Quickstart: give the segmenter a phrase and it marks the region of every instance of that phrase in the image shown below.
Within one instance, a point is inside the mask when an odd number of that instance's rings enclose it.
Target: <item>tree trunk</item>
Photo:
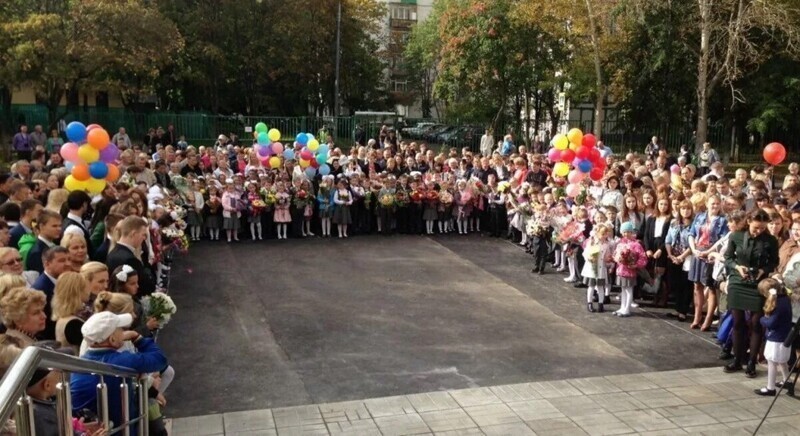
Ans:
[[[711,33],[710,24],[711,4],[710,0],[698,0],[700,11],[700,36],[701,40],[698,64],[697,103],[696,137],[695,150],[698,150],[707,139],[708,131],[708,97],[710,50],[710,39]]]
[[[530,103],[530,92],[527,86],[524,91],[524,95],[525,125],[525,142],[529,149],[531,149],[531,145],[530,124],[531,120],[530,113],[531,106]]]
[[[595,79],[596,81],[594,119],[593,133],[598,139],[602,137],[602,130],[604,122],[604,107],[606,92],[600,55],[599,39],[595,22],[593,8],[591,0],[585,0],[589,22],[595,72]]]

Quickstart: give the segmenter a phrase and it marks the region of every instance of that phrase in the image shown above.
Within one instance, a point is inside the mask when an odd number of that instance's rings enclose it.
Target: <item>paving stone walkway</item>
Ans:
[[[227,435],[432,435],[605,435],[628,434],[668,435],[686,434],[725,435],[752,434],[773,399],[755,396],[752,390],[765,384],[765,371],[756,379],[747,379],[741,374],[725,374],[716,367],[708,368],[530,383],[428,393],[345,402],[238,412],[174,419],[171,434],[176,436]],[[769,418],[759,431],[759,435],[800,435],[800,401],[782,395],[773,407]]]

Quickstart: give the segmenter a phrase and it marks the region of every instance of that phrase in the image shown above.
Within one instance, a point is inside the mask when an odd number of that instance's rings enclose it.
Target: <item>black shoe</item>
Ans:
[[[598,312],[603,313],[604,311],[604,305],[601,303],[599,303],[598,306]]]
[[[604,296],[603,300],[603,304],[610,304],[611,302],[610,296]]]
[[[729,360],[733,358],[734,357],[733,354],[728,351],[724,350],[722,351],[721,351],[718,357],[719,360]]]
[[[771,390],[766,388],[762,388],[758,389],[755,389],[754,392],[756,395],[765,396],[773,396],[773,398],[776,394],[776,390],[774,389]]]
[[[587,284],[580,282],[578,282],[573,285],[574,288],[587,288],[588,286]]]
[[[598,296],[597,293],[594,293],[592,299],[593,302],[599,302]]]
[[[791,382],[788,382],[782,385],[786,391],[786,395],[793,397],[795,396],[795,383]]]
[[[749,362],[745,371],[745,376],[748,378],[755,378],[757,375],[756,366],[754,362]]]
[[[544,275],[545,273],[545,269],[543,266],[539,271],[539,275]]]
[[[588,312],[593,313],[595,312],[595,310],[592,303],[587,303],[587,308]]]
[[[742,368],[741,364],[738,364],[734,362],[724,366],[723,368],[723,372],[728,373],[732,373],[737,372],[742,370]]]
[[[539,273],[540,271],[540,269],[535,267],[531,270],[531,273]]]

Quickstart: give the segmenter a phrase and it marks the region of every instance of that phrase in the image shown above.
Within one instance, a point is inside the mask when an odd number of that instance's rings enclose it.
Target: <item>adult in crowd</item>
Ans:
[[[51,320],[52,314],[52,307],[51,302],[53,298],[57,281],[62,274],[68,271],[69,266],[67,249],[59,246],[55,246],[46,250],[42,257],[44,262],[44,272],[36,279],[31,288],[44,292],[47,298],[47,303],[45,310],[47,317],[46,329],[42,334],[45,339],[55,339],[55,322]]]
[[[30,160],[33,149],[27,125],[23,124],[19,126],[19,131],[14,136],[12,140],[12,147],[16,154],[17,158],[26,160]]]
[[[120,127],[117,133],[115,133],[111,140],[115,144],[119,147],[123,149],[133,148],[133,145],[125,127]]]
[[[2,313],[3,322],[7,330],[5,334],[14,338],[24,347],[32,345],[37,342],[39,334],[45,330],[47,316],[45,312],[46,302],[46,295],[40,291],[23,287],[18,287],[7,291],[0,300],[0,313]]]
[[[139,293],[142,295],[151,295],[155,290],[155,282],[152,276],[152,271],[144,265],[141,259],[142,247],[148,237],[148,226],[146,221],[139,217],[133,216],[129,216],[122,220],[117,226],[119,237],[114,247],[108,254],[106,263],[110,271],[125,265],[131,266],[136,272],[139,278]]]
[[[734,361],[724,367],[725,372],[734,372],[742,370],[742,365],[746,364],[745,374],[750,378],[756,377],[756,361],[761,348],[763,331],[760,323],[764,301],[758,290],[758,282],[772,273],[779,264],[779,250],[777,240],[766,231],[770,218],[768,213],[760,208],[751,213],[746,229],[732,234],[729,239],[725,260],[730,275],[727,283],[728,306],[731,310],[734,321],[733,332],[733,347]],[[745,316],[745,310],[751,312],[748,320]]]
[[[52,302],[52,315],[51,320],[55,322],[55,338],[63,347],[70,347],[77,356],[83,339],[81,329],[85,321],[92,313],[91,307],[87,305],[90,301],[91,294],[87,282],[82,275],[76,272],[66,272],[58,278]]]

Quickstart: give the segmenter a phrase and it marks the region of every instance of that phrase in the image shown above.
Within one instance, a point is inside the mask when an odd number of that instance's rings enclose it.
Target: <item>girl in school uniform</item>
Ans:
[[[202,233],[203,222],[202,213],[203,215],[204,201],[203,196],[200,190],[200,186],[199,181],[195,179],[191,183],[190,188],[187,194],[187,200],[186,205],[188,210],[187,213],[187,223],[189,227],[191,240],[194,241],[199,241]]]
[[[615,316],[624,317],[630,316],[630,309],[633,302],[633,289],[636,284],[637,276],[637,270],[645,267],[647,263],[647,257],[641,244],[636,237],[637,231],[635,225],[630,222],[625,222],[620,227],[622,238],[617,244],[614,254],[614,260],[616,263],[617,284],[621,287],[621,296],[620,309],[614,313]]]
[[[348,226],[351,222],[350,208],[353,203],[353,197],[343,177],[337,182],[337,188],[334,193],[333,200],[334,204],[336,205],[333,216],[333,220],[337,225],[339,238],[348,238],[347,234]]]
[[[424,191],[423,210],[422,218],[425,223],[427,235],[434,235],[434,224],[438,217],[438,194],[434,182],[427,182],[426,187]],[[440,225],[440,234],[441,232],[441,223]]]
[[[287,229],[288,225],[291,221],[290,207],[291,201],[291,197],[286,188],[285,182],[279,182],[275,184],[276,190],[276,199],[273,220],[276,224],[278,239],[287,239]]]
[[[248,221],[250,225],[250,230],[253,242],[257,239],[259,240],[263,240],[263,236],[261,218],[266,206],[258,190],[258,185],[253,182],[248,182],[245,184],[247,192],[246,197],[248,208]]]
[[[612,232],[610,226],[603,224],[599,224],[595,228],[592,236],[586,240],[583,253],[585,261],[581,274],[587,287],[587,308],[589,312],[595,312],[593,305],[593,300],[595,292],[597,292],[598,304],[598,312],[604,312],[604,298],[605,288],[608,278],[608,267],[612,260],[612,245],[609,238]]]
[[[204,223],[205,227],[208,232],[210,240],[218,241],[222,224],[222,204],[219,195],[219,191],[214,181],[211,181],[208,188],[208,198],[205,202],[204,211]]]
[[[227,179],[225,190],[222,196],[223,218],[223,227],[226,231],[227,237],[227,242],[230,243],[232,239],[238,243],[238,232],[240,228],[240,220],[239,203],[241,195],[235,188],[233,179]]]
[[[468,233],[468,226],[470,217],[472,212],[473,200],[472,193],[466,181],[462,179],[457,182],[457,191],[455,195],[455,204],[454,213],[459,234],[463,235]]]
[[[311,232],[311,223],[314,213],[314,201],[312,200],[314,197],[312,188],[311,183],[308,179],[304,179],[301,185],[301,189],[308,193],[309,200],[306,202],[305,207],[303,213],[303,219],[302,236],[315,236],[315,234]]]
[[[334,207],[333,200],[333,192],[332,185],[334,178],[330,175],[324,176],[320,184],[317,196],[318,207],[322,230],[322,237],[330,237],[331,223],[331,219],[333,216]]]

